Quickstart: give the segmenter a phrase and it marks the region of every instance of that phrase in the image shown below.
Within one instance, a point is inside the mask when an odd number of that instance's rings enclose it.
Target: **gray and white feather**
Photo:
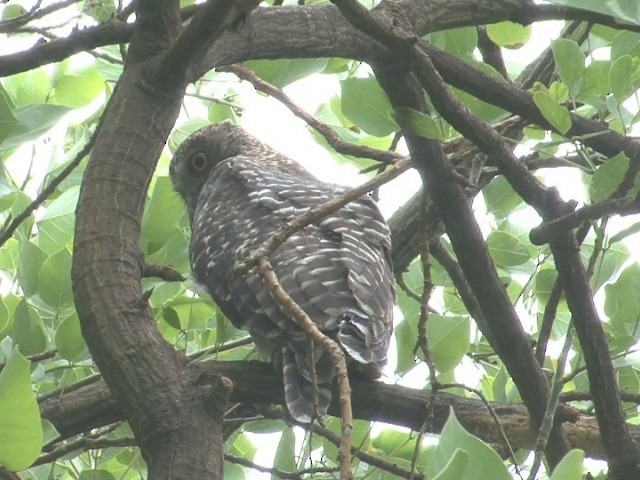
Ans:
[[[259,274],[253,271],[243,278],[234,278],[232,273],[235,266],[245,255],[261,245],[285,222],[344,192],[346,188],[321,182],[296,163],[248,134],[239,127],[224,123],[202,128],[186,139],[176,152],[170,166],[170,175],[175,189],[184,199],[191,223],[190,259],[192,271],[232,323],[250,332],[261,358],[283,368],[286,405],[297,420],[308,422],[314,417],[314,395],[318,414],[324,414],[331,400],[331,387],[334,371],[330,358],[320,347],[312,348],[310,341],[287,312],[272,297]],[[373,378],[377,378],[386,362],[392,326],[392,315],[395,296],[390,258],[390,238],[388,228],[373,200],[367,195],[347,205],[341,210],[295,233],[272,255],[271,262],[283,287],[325,334],[336,340],[346,352],[351,365]],[[318,389],[312,388],[310,362],[315,365]]]

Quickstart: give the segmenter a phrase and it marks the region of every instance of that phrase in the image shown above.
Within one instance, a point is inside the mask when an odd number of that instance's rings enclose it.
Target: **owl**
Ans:
[[[265,242],[282,226],[296,217],[346,191],[344,187],[322,182],[297,163],[250,135],[240,127],[227,123],[204,127],[187,138],[176,151],[170,166],[170,176],[174,188],[184,201],[191,225],[190,264],[195,279],[204,286],[226,317],[237,327],[249,331],[261,358],[282,370],[287,407],[294,418],[302,422],[309,422],[317,415],[324,415],[331,401],[331,388],[335,373],[330,356],[318,345],[314,345],[285,308],[274,299],[256,268],[241,278],[234,274],[234,269],[246,256]],[[272,255],[270,260],[282,287],[307,314],[323,333],[337,342],[345,352],[350,369],[355,369],[372,378],[378,378],[387,359],[395,297],[390,251],[391,246],[388,228],[372,197],[365,195],[339,210],[291,235]]]

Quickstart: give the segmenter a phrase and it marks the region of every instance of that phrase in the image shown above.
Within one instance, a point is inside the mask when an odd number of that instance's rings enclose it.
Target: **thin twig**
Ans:
[[[528,480],[534,480],[539,469],[542,460],[542,456],[547,444],[547,441],[553,425],[554,418],[559,401],[559,397],[563,386],[563,372],[573,340],[573,336],[571,332],[571,325],[570,323],[561,354],[558,359],[556,370],[553,377],[553,381],[544,417],[538,432],[533,463]]]
[[[411,475],[410,471],[393,463],[376,456],[369,454],[357,448],[352,446],[351,453],[362,461],[372,466],[403,478],[409,479]],[[339,437],[328,429],[316,424],[306,424],[299,422],[293,422],[297,425],[305,429],[313,432],[325,438],[335,445],[340,445],[341,441]],[[413,480],[423,480],[424,476],[421,474],[416,474]]]
[[[276,275],[270,262],[266,257],[262,257],[258,261],[260,271],[266,284],[275,300],[280,303],[309,337],[313,341],[322,347],[330,356],[334,365],[339,391],[342,425],[342,435],[339,450],[341,480],[348,480],[352,479],[351,464],[351,444],[353,417],[351,406],[351,389],[349,384],[347,367],[344,353],[337,343],[322,333],[300,306],[292,299],[282,287]]]
[[[339,469],[332,467],[315,467],[306,469],[302,469],[292,472],[284,471],[274,467],[267,467],[256,464],[248,459],[228,454],[224,454],[224,459],[229,462],[247,467],[263,473],[268,473],[276,477],[286,480],[300,480],[303,475],[310,475],[324,473],[333,473],[339,471]]]
[[[421,305],[420,316],[418,322],[418,343],[423,354],[425,362],[429,370],[430,384],[430,394],[429,399],[426,405],[426,413],[425,418],[417,437],[415,446],[411,461],[411,473],[410,480],[413,480],[417,461],[421,449],[423,437],[425,433],[432,430],[434,414],[434,400],[440,385],[436,375],[436,370],[429,346],[426,330],[426,325],[429,318],[429,311],[428,306],[432,291],[434,286],[431,279],[431,268],[430,259],[429,240],[425,238],[423,244],[421,255],[421,259],[423,272],[423,289],[421,299]]]
[[[216,69],[219,71],[232,73],[242,80],[247,81],[253,85],[255,89],[268,95],[278,100],[288,108],[294,115],[303,120],[310,126],[323,136],[332,148],[339,153],[362,158],[370,158],[388,164],[392,164],[402,158],[402,155],[389,151],[374,149],[366,146],[358,145],[343,141],[335,131],[328,125],[320,121],[296,104],[279,88],[263,80],[247,68],[237,65],[232,65]]]
[[[254,341],[251,337],[244,337],[239,339],[216,345],[210,346],[187,355],[187,357],[190,361],[194,361],[206,355],[220,353],[244,346],[249,345]]]

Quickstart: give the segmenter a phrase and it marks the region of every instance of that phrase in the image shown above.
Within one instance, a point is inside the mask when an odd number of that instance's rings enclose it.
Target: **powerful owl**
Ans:
[[[308,422],[317,414],[324,415],[331,400],[331,384],[335,373],[330,357],[320,346],[314,345],[289,314],[271,295],[260,274],[255,270],[240,278],[234,274],[234,267],[285,223],[345,191],[344,187],[321,182],[299,165],[234,125],[223,123],[202,128],[185,140],[175,153],[170,166],[170,175],[174,188],[184,200],[191,224],[190,261],[195,279],[204,285],[221,310],[236,327],[245,329],[251,334],[261,359],[272,362],[283,371],[286,403],[292,415],[299,421]],[[390,258],[390,239],[388,227],[371,197],[365,195],[336,212],[290,236],[272,255],[271,262],[282,287],[326,335],[337,341],[346,353],[349,364],[373,378],[379,377],[386,360],[392,326],[392,312],[395,296]],[[313,387],[311,365],[315,366],[317,388]]]

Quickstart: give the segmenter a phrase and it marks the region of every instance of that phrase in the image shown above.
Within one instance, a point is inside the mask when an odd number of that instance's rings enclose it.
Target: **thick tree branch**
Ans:
[[[100,380],[79,388],[70,387],[48,396],[40,401],[41,415],[54,425],[64,439],[77,434],[122,420],[122,413],[105,383]],[[354,418],[379,421],[418,430],[424,420],[425,406],[430,394],[426,391],[375,382],[352,376],[351,381]],[[207,362],[192,362],[185,371],[191,381],[203,375],[208,376],[219,375],[230,379],[234,386],[230,399],[235,402],[252,403],[257,402],[284,405],[284,398],[282,380],[271,365],[260,362]],[[439,391],[434,400],[434,428],[436,432],[440,431],[448,415],[449,407],[453,408],[457,417],[468,431],[492,444],[501,445],[500,435],[494,427],[494,421],[481,400],[460,397]],[[574,411],[563,407],[560,413],[565,420],[571,418],[571,423],[564,423],[564,429],[573,447],[583,449],[589,457],[600,459],[606,458],[594,417],[581,416],[579,420]],[[492,403],[492,407],[498,416],[508,438],[514,448],[534,449],[535,433],[530,429],[528,411],[523,405],[508,405]],[[336,400],[329,410],[332,415],[339,415],[338,395],[333,395]],[[630,426],[633,437],[640,442],[640,426]],[[582,395],[576,400],[589,400],[589,395]]]
[[[575,211],[544,223],[537,227],[531,230],[529,237],[531,241],[534,245],[541,245],[550,241],[554,235],[560,232],[574,229],[584,222],[614,215],[626,216],[627,215],[636,214],[640,212],[640,199],[632,199],[632,200],[616,198],[612,198],[601,202],[585,206]]]

